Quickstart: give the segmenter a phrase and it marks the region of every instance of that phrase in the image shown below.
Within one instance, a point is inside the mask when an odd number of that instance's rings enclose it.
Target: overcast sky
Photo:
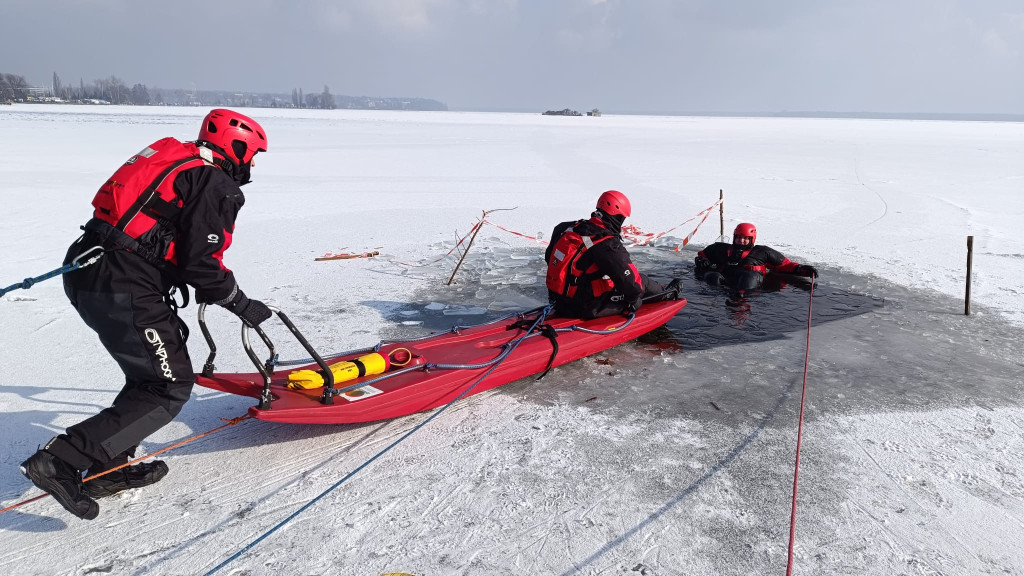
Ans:
[[[0,0],[0,71],[22,75],[33,85],[49,84],[55,71],[67,85],[116,75],[128,85],[290,93],[293,87],[318,93],[326,84],[334,94],[434,98],[454,109],[542,110],[567,107],[625,112],[721,111],[726,112],[824,111],[955,113],[1024,113],[1024,0],[254,0],[141,2],[129,0]]]

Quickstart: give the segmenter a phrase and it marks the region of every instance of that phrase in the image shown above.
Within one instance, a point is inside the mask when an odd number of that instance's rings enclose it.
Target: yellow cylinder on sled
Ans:
[[[374,352],[360,357],[351,361],[344,361],[329,365],[333,375],[335,384],[359,378],[368,375],[381,374],[390,368],[390,360],[387,356]],[[312,389],[324,386],[324,379],[317,371],[306,369],[293,371],[289,374],[287,380],[287,387],[293,389]]]

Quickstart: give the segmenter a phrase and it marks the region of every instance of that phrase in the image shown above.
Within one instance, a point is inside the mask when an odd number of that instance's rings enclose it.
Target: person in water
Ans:
[[[740,223],[734,230],[732,243],[716,242],[699,251],[695,259],[695,272],[697,277],[711,284],[724,286],[736,290],[745,291],[758,289],[762,287],[766,275],[772,272],[786,273],[798,276],[817,278],[818,272],[815,267],[791,261],[778,251],[766,246],[756,245],[757,234],[756,227],[750,223]]]

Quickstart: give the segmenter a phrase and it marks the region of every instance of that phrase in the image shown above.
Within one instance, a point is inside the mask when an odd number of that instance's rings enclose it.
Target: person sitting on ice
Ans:
[[[813,278],[817,278],[818,272],[813,266],[801,264],[791,261],[778,251],[768,247],[755,244],[757,234],[755,225],[749,223],[741,223],[734,228],[733,243],[717,242],[701,250],[695,258],[695,272],[697,277],[713,285],[719,285],[741,291],[760,289],[768,272],[778,272]]]
[[[613,189],[600,194],[596,208],[589,219],[559,223],[554,229],[544,258],[548,265],[546,279],[550,299],[555,305],[555,312],[558,316],[588,319],[637,311],[644,298],[660,295],[659,300],[678,299],[681,288],[681,279],[675,279],[666,287],[641,275],[633,263],[621,240],[621,228],[624,221],[631,213],[630,202],[624,194]]]

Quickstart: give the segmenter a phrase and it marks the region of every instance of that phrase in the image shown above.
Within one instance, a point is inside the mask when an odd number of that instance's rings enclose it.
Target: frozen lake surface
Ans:
[[[482,321],[544,302],[541,246],[485,227],[452,287],[444,286],[455,260],[414,267],[444,254],[486,209],[519,207],[492,219],[527,235],[548,234],[559,221],[585,217],[599,192],[614,187],[631,195],[634,224],[652,232],[667,230],[711,205],[725,189],[727,230],[740,220],[757,223],[761,242],[818,268],[800,475],[795,574],[1024,574],[1024,413],[1021,409],[1024,241],[1020,236],[1023,126],[1015,123],[852,120],[649,117],[556,118],[517,114],[391,113],[249,110],[267,128],[271,151],[260,157],[227,261],[246,293],[285,309],[318,348],[332,352]],[[639,268],[661,281],[682,275],[688,306],[661,331],[580,361],[464,400],[223,570],[227,574],[446,574],[657,575],[785,573],[809,286],[801,279],[741,299],[693,280],[692,255],[719,235],[714,214],[680,253],[665,244],[632,250]],[[195,574],[210,570],[429,416],[421,414],[391,421],[349,426],[303,426],[247,421],[167,454],[171,474],[156,486],[102,500],[100,518],[77,521],[49,498],[0,515],[0,572],[24,574]],[[12,106],[0,111],[0,197],[5,204],[0,244],[0,285],[54,269],[89,214],[94,189],[126,158],[160,136],[192,138],[205,109]],[[5,506],[37,494],[16,466],[48,438],[108,405],[121,385],[117,368],[67,303],[57,279],[0,298],[0,346],[9,362],[0,379],[0,501]],[[198,388],[178,419],[143,444],[150,453],[245,413],[249,400]],[[210,312],[222,370],[249,370],[230,314]],[[975,234],[974,315],[963,316],[964,237]],[[314,262],[324,252],[382,252],[369,259]],[[280,326],[271,328],[285,358],[304,356]],[[192,359],[200,364],[206,352],[189,307]]]

